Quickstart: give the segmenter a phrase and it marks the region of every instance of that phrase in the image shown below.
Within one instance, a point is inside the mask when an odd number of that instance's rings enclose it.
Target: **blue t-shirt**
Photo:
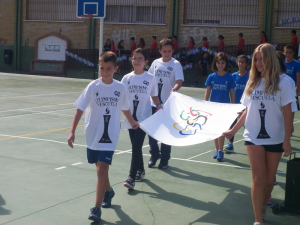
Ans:
[[[286,64],[287,69],[285,73],[286,74],[292,78],[294,81],[296,86],[297,82],[296,72],[297,73],[299,73],[300,71],[300,63],[298,61],[294,60],[293,61],[289,63],[285,61],[285,66]]]
[[[243,76],[239,76],[238,72],[236,72],[232,74],[233,77],[236,83],[235,94],[235,103],[240,103],[240,100],[244,92],[247,82],[249,78],[249,72],[248,72]]]
[[[230,103],[230,99],[229,94],[230,89],[232,89],[236,87],[236,85],[233,76],[229,73],[228,73],[223,76],[220,76],[216,74],[218,73],[214,73],[210,74],[206,81],[205,85],[207,86],[211,86],[211,94],[210,101],[214,102],[223,103]]]

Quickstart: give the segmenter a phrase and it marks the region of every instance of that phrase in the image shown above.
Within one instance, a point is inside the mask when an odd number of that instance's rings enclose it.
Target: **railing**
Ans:
[[[80,62],[74,58],[68,57],[66,64],[67,76],[92,79],[96,79],[98,76],[98,67],[97,69],[99,55],[99,51],[96,49],[68,49],[69,52],[76,54],[80,57],[85,59],[95,64],[95,67],[91,67]],[[187,57],[185,63],[181,63],[183,67],[187,64],[193,64],[191,69],[184,70],[185,81],[184,84],[187,85],[193,84],[195,80],[198,75],[202,76],[198,63],[203,54],[202,50],[200,53],[193,55]],[[117,72],[114,76],[114,79],[121,80],[124,75],[132,71],[132,64],[130,60],[131,55],[129,50],[125,50],[123,54],[127,56],[127,59],[122,61],[118,63],[119,68]],[[227,45],[224,52],[231,56],[237,56],[238,50],[238,45]],[[248,55],[252,55],[254,50],[258,46],[254,44],[245,45],[245,50],[244,54]],[[151,65],[154,60],[161,57],[159,53],[154,57],[148,59],[148,65]],[[288,45],[286,43],[277,44],[276,50],[283,51],[284,46]],[[209,67],[208,74],[209,74],[211,70],[210,66],[212,62],[214,57],[213,55],[209,55],[208,62]],[[231,61],[231,72],[236,71],[237,64]],[[206,77],[201,77],[199,86],[203,86],[203,79],[205,83]],[[217,51],[219,47],[213,46],[209,49]]]

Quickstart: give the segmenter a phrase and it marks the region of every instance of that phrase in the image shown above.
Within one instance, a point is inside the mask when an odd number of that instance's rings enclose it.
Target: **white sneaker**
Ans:
[[[259,222],[254,222],[254,225],[265,225],[263,223]]]

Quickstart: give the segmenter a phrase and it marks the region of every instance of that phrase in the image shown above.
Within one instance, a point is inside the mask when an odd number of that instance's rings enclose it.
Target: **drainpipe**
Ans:
[[[271,43],[272,28],[273,12],[273,0],[264,0],[264,5],[263,22],[263,30],[265,31],[268,38],[269,43]]]
[[[22,32],[22,7],[22,0],[15,0],[15,30],[14,47],[14,51],[13,56],[14,66],[15,70],[19,71],[20,69],[21,63],[21,50]]]
[[[87,45],[87,49],[95,49],[95,41],[96,25],[96,19],[88,19],[88,30]]]

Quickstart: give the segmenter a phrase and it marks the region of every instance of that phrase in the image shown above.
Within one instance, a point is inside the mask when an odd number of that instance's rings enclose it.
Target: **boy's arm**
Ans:
[[[299,95],[300,87],[300,72],[299,72],[297,73],[296,74],[296,78],[297,82],[296,87],[297,97]]]
[[[230,99],[232,104],[236,103],[235,102],[235,97],[234,88],[230,89]]]
[[[211,93],[211,86],[207,86],[204,99],[206,101],[208,101],[209,98]]]
[[[128,121],[133,129],[137,129],[139,126],[138,122],[134,120],[131,114],[130,110],[122,110],[123,113],[128,120]]]
[[[183,81],[181,80],[176,80],[176,84],[175,85],[172,89],[171,92],[177,91],[181,88]]]
[[[68,145],[72,148],[73,148],[73,144],[75,140],[75,131],[78,124],[83,114],[83,110],[82,112],[80,109],[77,109],[74,115],[70,132],[68,139]]]
[[[159,100],[158,96],[151,96],[153,102],[156,106],[157,107],[157,111],[162,108],[163,108]]]
[[[284,155],[282,156],[286,157],[289,156],[292,152],[291,145],[290,141],[291,133],[290,133],[293,128],[293,118],[291,110],[291,103],[288,104],[284,106],[283,107],[284,121],[285,131],[285,135],[283,145]]]

